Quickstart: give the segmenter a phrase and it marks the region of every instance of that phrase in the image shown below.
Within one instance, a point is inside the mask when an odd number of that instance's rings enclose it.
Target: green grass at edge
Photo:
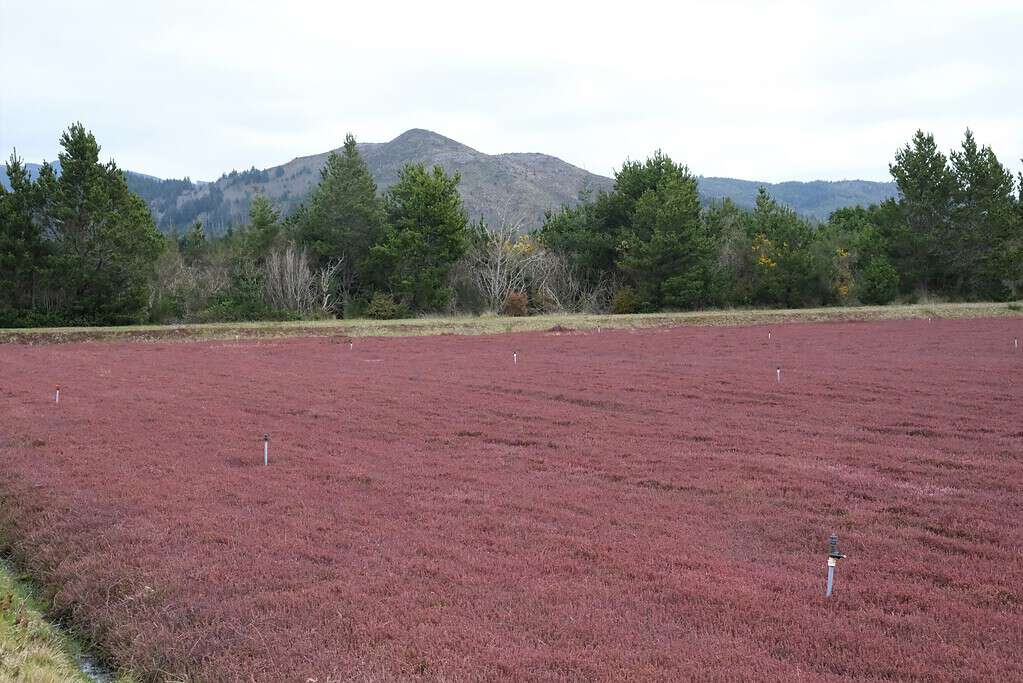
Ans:
[[[17,577],[8,563],[0,562],[0,681],[15,683],[89,683],[92,679],[83,672],[78,663],[81,647],[71,638],[45,620],[42,607],[35,599],[28,585]],[[134,679],[127,677],[115,678],[115,683],[133,683]]]

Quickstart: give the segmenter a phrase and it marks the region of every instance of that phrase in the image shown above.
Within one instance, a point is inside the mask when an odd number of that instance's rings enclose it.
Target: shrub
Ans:
[[[684,310],[697,308],[703,299],[704,293],[704,283],[702,270],[692,269],[686,273],[668,278],[661,285],[662,298],[665,305],[670,308]]]
[[[521,317],[528,315],[529,299],[525,293],[513,291],[509,293],[504,303],[502,311],[505,316]]]
[[[542,290],[537,292],[529,298],[530,310],[530,314],[544,314],[557,312],[561,309],[556,299],[551,296],[547,290]]]
[[[859,290],[859,298],[863,303],[881,305],[890,303],[898,294],[899,280],[899,274],[886,257],[880,256],[871,259],[861,273],[861,280]]]
[[[227,286],[210,296],[204,309],[198,312],[196,316],[199,322],[266,320],[280,317],[265,302],[263,295],[264,286],[262,273],[253,263],[241,262],[234,268]]]
[[[630,287],[623,287],[616,290],[611,302],[611,313],[616,314],[626,314],[635,313],[640,309],[641,303],[640,299],[636,291]]]
[[[364,312],[367,317],[375,319],[384,320],[395,319],[401,317],[403,309],[390,294],[381,293],[377,292],[372,298],[366,307]]]
[[[58,313],[36,309],[25,309],[21,310],[9,308],[0,308],[0,328],[35,327],[54,327],[72,325],[77,321],[65,317]]]

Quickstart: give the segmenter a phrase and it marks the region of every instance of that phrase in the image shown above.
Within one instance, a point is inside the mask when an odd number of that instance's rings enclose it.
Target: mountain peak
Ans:
[[[419,128],[414,128],[406,131],[385,144],[405,146],[408,145],[423,146],[427,146],[435,148],[448,148],[462,150],[470,150],[468,146],[430,130]]]

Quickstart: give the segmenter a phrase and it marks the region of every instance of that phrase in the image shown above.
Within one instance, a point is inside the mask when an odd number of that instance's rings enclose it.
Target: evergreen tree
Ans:
[[[1018,175],[1017,184],[1016,217],[1011,236],[1004,248],[1005,273],[1012,297],[1016,299],[1023,298],[1023,171]]]
[[[597,221],[595,203],[585,201],[575,206],[564,206],[557,212],[549,210],[545,213],[544,222],[538,234],[538,240],[546,248],[562,256],[576,274],[587,286],[594,286],[609,274],[616,272],[617,249],[620,241],[619,235],[604,230],[602,225]],[[598,194],[598,202],[606,202],[606,193]]]
[[[971,298],[1000,299],[1010,295],[1005,283],[1010,278],[1010,265],[1006,260],[1006,251],[1016,235],[1014,179],[1010,171],[1001,164],[988,146],[978,147],[971,130],[966,130],[960,151],[951,153],[951,173],[954,180],[952,222],[955,231],[950,241],[954,247],[948,255],[950,273],[954,279],[951,288],[958,295]]]
[[[663,307],[688,308],[715,302],[720,296],[713,242],[700,218],[700,204],[696,180],[685,167],[659,151],[643,162],[627,161],[615,175],[615,185],[612,191],[599,193],[594,203],[547,214],[539,239],[548,248],[562,255],[587,284],[593,285],[610,276],[622,277],[634,289],[639,306],[647,311]]]
[[[189,229],[185,235],[177,239],[179,251],[183,259],[188,263],[194,263],[200,259],[204,253],[208,245],[204,226],[201,221],[196,221]]]
[[[1021,225],[1023,225],[1023,172],[1019,172],[1017,180],[1017,216]],[[1023,163],[1023,159],[1019,160]]]
[[[763,188],[759,188],[754,211],[750,214],[747,228],[751,241],[751,251],[755,261],[753,280],[750,289],[753,301],[760,304],[795,307],[820,303],[829,295],[821,291],[820,283],[830,281],[830,274],[818,272],[828,264],[815,262],[811,248],[814,232],[808,222],[793,211],[777,203]]]
[[[866,208],[859,206],[842,208],[832,213],[823,231],[834,231],[838,237],[850,249],[855,282],[853,296],[864,304],[888,304],[898,295],[900,279],[899,274],[890,257],[891,242],[888,232],[881,226],[889,221],[882,207],[876,205]]]
[[[886,257],[882,255],[877,255],[869,258],[863,266],[858,278],[858,297],[863,304],[882,305],[890,303],[898,295],[899,274]]]
[[[346,273],[344,278],[350,287],[365,268],[371,247],[381,241],[385,227],[385,213],[383,204],[376,194],[377,188],[368,167],[358,151],[354,136],[347,134],[341,153],[331,152],[321,173],[321,182],[311,193],[308,203],[295,220],[297,241],[308,249],[320,266],[342,258]]]
[[[71,322],[118,324],[138,321],[144,316],[148,300],[147,284],[155,261],[164,243],[143,200],[129,191],[123,174],[113,161],[99,163],[99,147],[92,133],[77,123],[69,127],[60,140],[63,151],[58,155],[62,172],[58,179],[50,166],[44,165],[38,181],[42,202],[40,224],[45,234],[52,237],[55,247],[53,286],[61,292],[66,315]]]
[[[628,211],[622,217],[629,222],[626,235],[620,244],[619,266],[636,288],[643,309],[652,310],[663,308],[688,309],[711,303],[711,267],[715,250],[700,218],[700,204],[696,180],[684,166],[676,165],[667,157],[659,153],[642,165],[634,164],[626,167],[619,173],[615,191]]]
[[[0,185],[0,324],[31,324],[31,317],[26,317],[26,312],[35,310],[40,304],[39,298],[44,292],[51,250],[41,231],[38,218],[41,201],[37,186],[31,179],[26,168],[15,152],[5,166],[11,187],[9,192]]]
[[[904,276],[911,279],[917,287],[943,289],[947,287],[951,274],[946,266],[954,256],[955,238],[951,222],[954,180],[947,168],[947,159],[937,148],[933,135],[918,130],[911,141],[896,153],[895,161],[889,168],[900,193],[899,203],[907,229],[903,251]]]
[[[245,232],[245,243],[249,256],[256,261],[262,261],[279,240],[281,229],[278,212],[265,194],[259,193],[252,200],[249,211],[249,224]]]
[[[439,311],[449,304],[452,292],[447,285],[447,277],[452,267],[464,254],[470,242],[467,220],[457,188],[460,178],[459,174],[447,175],[439,165],[428,171],[420,164],[407,164],[400,172],[398,181],[386,194],[388,229],[386,239],[372,249],[378,283],[386,287],[410,308],[423,311]]]

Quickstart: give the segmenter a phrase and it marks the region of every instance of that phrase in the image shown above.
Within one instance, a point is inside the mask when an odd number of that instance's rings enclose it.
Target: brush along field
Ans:
[[[116,664],[144,678],[197,681],[471,680],[888,679],[1023,680],[1023,352],[1012,347],[1023,330],[1019,317],[601,331],[409,338],[334,338],[134,343],[113,341],[0,346],[0,547],[30,572],[57,614],[85,631]],[[838,563],[834,597],[825,599],[827,536],[833,531],[848,557]],[[269,434],[269,467],[263,467],[263,433]]]

